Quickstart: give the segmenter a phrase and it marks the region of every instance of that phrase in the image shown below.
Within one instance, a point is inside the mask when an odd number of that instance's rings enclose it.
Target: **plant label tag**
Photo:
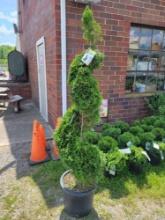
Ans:
[[[120,152],[124,154],[131,154],[131,149],[130,148],[126,148],[124,149],[120,149]]]
[[[150,149],[151,145],[151,143],[150,142],[146,142],[145,145],[145,149],[148,150]]]
[[[126,145],[128,146],[126,147],[129,147],[133,146],[133,143],[130,141],[129,142],[128,141]]]
[[[157,149],[158,151],[160,149],[159,145],[157,143],[153,143],[153,148]]]
[[[88,66],[89,65],[90,65],[94,58],[96,54],[96,52],[91,49],[88,49],[87,51],[82,58],[82,60],[81,61]]]
[[[164,160],[164,155],[162,151],[160,151],[161,159],[162,160]]]
[[[110,174],[114,176],[116,175],[116,171],[112,170],[110,170],[109,173]]]
[[[162,140],[165,144],[165,138],[164,138]]]
[[[149,156],[146,151],[142,151],[142,155],[143,153],[144,157],[145,155],[149,162],[151,161],[151,160]]]

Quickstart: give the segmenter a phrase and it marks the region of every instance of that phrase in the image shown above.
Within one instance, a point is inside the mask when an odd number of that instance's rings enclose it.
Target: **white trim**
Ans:
[[[36,47],[37,61],[38,76],[38,80],[39,96],[39,107],[41,110],[41,90],[39,82],[40,78],[39,71],[39,64],[38,51],[38,47],[43,44],[44,48],[44,74],[45,72],[44,77],[45,85],[46,101],[46,117],[45,117],[42,115],[47,122],[48,122],[48,103],[47,88],[47,81],[46,66],[46,62],[45,47],[45,39],[43,35],[36,43]]]
[[[63,116],[67,109],[67,84],[66,86],[67,80],[67,71],[66,50],[66,0],[60,0],[61,8],[61,77],[62,85],[61,83],[62,95],[62,115],[63,113]]]

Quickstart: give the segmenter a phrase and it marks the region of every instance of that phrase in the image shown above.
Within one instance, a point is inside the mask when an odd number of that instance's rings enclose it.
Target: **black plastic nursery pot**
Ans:
[[[134,174],[139,174],[143,172],[143,170],[142,166],[139,165],[133,162],[130,162],[128,165],[129,171]]]
[[[161,162],[161,158],[160,154],[155,154],[148,152],[147,152],[151,160],[152,161],[150,161],[152,165],[159,165]]]
[[[93,189],[81,192],[75,191],[64,187],[64,177],[72,171],[67,171],[65,172],[64,172],[60,179],[60,183],[64,196],[64,209],[66,213],[70,216],[79,218],[88,215],[91,211],[93,207],[93,198],[95,190],[95,188],[93,188]]]

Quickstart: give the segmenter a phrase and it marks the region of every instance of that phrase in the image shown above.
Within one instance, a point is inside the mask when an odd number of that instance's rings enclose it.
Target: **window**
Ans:
[[[132,26],[130,32],[129,50],[128,55],[127,71],[126,84],[126,90],[129,94],[129,92],[153,92],[157,90],[165,90],[165,30],[160,30],[160,29],[144,27],[136,26]]]

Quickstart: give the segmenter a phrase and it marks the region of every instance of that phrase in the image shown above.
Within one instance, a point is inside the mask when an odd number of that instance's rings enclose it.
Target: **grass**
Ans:
[[[93,210],[90,216],[83,218],[85,220],[95,220],[99,219],[103,220],[120,219],[124,220],[131,219],[129,220],[138,219],[161,219],[161,220],[165,219],[165,163],[163,163],[159,166],[148,166],[143,174],[136,176],[128,172],[126,172],[121,176],[111,178],[101,177],[94,200],[94,206],[95,210]],[[20,220],[24,219],[39,220],[45,219],[54,220],[75,220],[75,218],[67,218],[63,210],[63,195],[59,183],[60,176],[65,170],[62,165],[61,161],[53,161],[34,167],[31,171],[28,176],[21,178],[12,189],[9,194],[3,197],[3,208],[7,211],[0,218],[0,220],[10,220],[15,219]]]

